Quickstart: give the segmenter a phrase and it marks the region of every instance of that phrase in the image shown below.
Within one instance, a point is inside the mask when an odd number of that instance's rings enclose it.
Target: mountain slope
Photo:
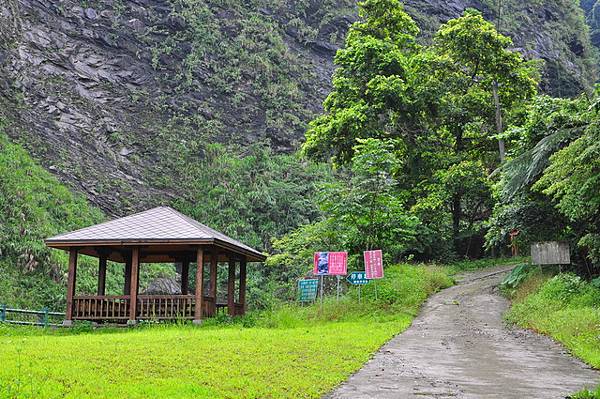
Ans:
[[[174,200],[184,194],[178,181],[187,178],[184,165],[202,161],[208,142],[248,144],[263,141],[277,151],[292,151],[302,139],[305,125],[319,110],[329,88],[333,54],[342,42],[347,27],[355,18],[355,4],[349,0],[299,2],[180,0],[100,0],[45,2],[33,0],[6,0],[0,7],[0,112],[9,122],[8,135],[23,144],[42,165],[110,214],[119,214]],[[571,0],[554,0],[541,3],[504,0],[501,26],[529,56],[546,59],[545,90],[560,95],[572,95],[591,85],[595,77],[591,49],[581,10]],[[495,19],[494,1],[465,1],[409,0],[406,6],[424,29],[424,41],[440,22],[461,14],[466,7],[480,7],[488,18]]]
[[[581,7],[585,10],[586,18],[588,24],[590,28],[591,41],[596,47],[600,47],[600,1],[596,0],[581,0]]]
[[[290,154],[303,138],[306,123],[321,110],[321,103],[329,91],[333,57],[355,17],[355,4],[352,0],[300,1],[127,0],[5,0],[0,3],[0,237],[0,271],[6,278],[0,282],[0,300],[19,306],[55,305],[63,302],[64,254],[47,251],[42,242],[43,237],[115,216],[166,203],[207,224],[260,249],[269,249],[271,239],[318,218],[317,183],[332,178],[327,167],[302,162]],[[579,5],[570,0],[524,2],[502,0],[500,27],[528,57],[545,59],[544,90],[557,95],[575,95],[595,81],[594,53]],[[489,20],[497,19],[496,0],[407,0],[407,8],[423,29],[421,41],[428,41],[440,22],[460,15],[467,6],[481,9]],[[272,299],[271,285],[278,279],[286,280],[290,272],[283,269],[259,268],[253,272],[252,302],[266,304]],[[92,260],[82,264],[81,288],[92,293],[96,266]],[[117,293],[122,285],[122,273],[114,272],[108,286]]]

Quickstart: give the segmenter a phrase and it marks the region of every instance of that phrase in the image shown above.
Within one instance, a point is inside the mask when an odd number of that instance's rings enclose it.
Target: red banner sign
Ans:
[[[347,252],[318,252],[314,254],[314,274],[319,275],[347,275],[347,259],[348,257]]]
[[[365,251],[364,253],[365,271],[367,279],[381,279],[384,277],[383,266],[383,259],[382,250],[376,250],[372,251]]]

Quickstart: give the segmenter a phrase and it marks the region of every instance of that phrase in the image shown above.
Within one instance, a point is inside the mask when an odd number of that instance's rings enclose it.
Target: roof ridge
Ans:
[[[198,222],[191,218],[178,211],[173,208],[168,206],[164,206],[164,208],[165,208],[173,214],[182,220],[187,224],[192,226],[195,229],[199,229],[197,228],[199,227],[194,224],[197,223],[212,230],[211,228]],[[196,223],[192,223],[192,221],[194,222]]]
[[[216,239],[223,239],[218,237],[223,237],[226,239],[234,241],[238,245],[254,250],[254,249],[235,238],[231,237],[230,236],[196,220],[166,205],[166,207],[169,211],[174,214],[196,229],[199,229],[198,225],[209,230],[214,234]]]

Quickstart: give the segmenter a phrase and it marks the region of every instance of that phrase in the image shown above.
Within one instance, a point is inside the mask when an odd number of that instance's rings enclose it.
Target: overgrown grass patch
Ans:
[[[455,261],[447,265],[447,271],[451,274],[455,274],[463,272],[479,270],[491,267],[515,265],[526,262],[528,258],[522,257],[509,257],[505,258],[486,258],[475,260],[468,259]]]
[[[318,398],[344,380],[361,366],[382,344],[409,326],[421,303],[432,293],[452,283],[445,271],[439,268],[403,265],[386,269],[386,279],[378,282],[378,301],[374,300],[374,288],[366,289],[360,305],[353,290],[338,303],[333,299],[310,306],[288,305],[263,313],[255,313],[233,321],[226,319],[208,320],[202,328],[186,325],[157,325],[133,329],[65,330],[47,330],[7,327],[0,327],[0,398]]]
[[[595,390],[596,391],[591,391],[586,389],[582,391],[571,396],[570,395],[570,399],[600,399],[600,387]]]
[[[519,286],[513,294],[514,302],[506,317],[510,321],[522,326],[550,336],[561,342],[575,355],[593,367],[600,368],[600,290],[576,276],[571,274],[560,274],[543,282],[544,277],[539,274],[533,274],[528,280]]]

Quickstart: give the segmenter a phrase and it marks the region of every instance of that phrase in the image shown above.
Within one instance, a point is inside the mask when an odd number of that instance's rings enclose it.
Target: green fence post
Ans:
[[[44,314],[43,317],[43,321],[44,327],[48,327],[49,317],[48,312],[49,312],[47,307],[44,307],[43,310]]]
[[[6,319],[6,308],[7,308],[6,304],[2,304],[4,305],[1,305],[0,320],[2,322],[4,322]]]

